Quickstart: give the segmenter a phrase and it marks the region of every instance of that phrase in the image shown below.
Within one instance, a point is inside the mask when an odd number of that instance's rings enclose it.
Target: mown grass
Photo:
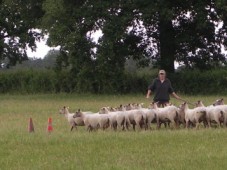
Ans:
[[[177,130],[164,129],[151,131],[123,132],[101,131],[89,133],[81,126],[77,131],[69,132],[70,128],[63,115],[58,115],[58,109],[65,105],[69,107],[73,111],[79,108],[83,110],[97,111],[101,106],[116,106],[123,103],[138,102],[144,102],[146,106],[150,101],[146,99],[143,95],[129,95],[125,96],[103,95],[74,95],[61,94],[57,95],[4,95],[0,96],[0,169],[13,169],[17,170],[34,169],[134,169],[227,169],[227,129],[211,129],[187,130],[183,129]],[[212,103],[219,96],[185,96],[183,97],[191,102],[202,99],[206,105]],[[29,116],[33,118],[35,129],[35,133],[29,134],[27,129]],[[50,135],[46,131],[48,117],[52,117],[54,130]],[[180,102],[173,100],[174,104],[178,105]],[[223,98],[227,101],[227,96]]]

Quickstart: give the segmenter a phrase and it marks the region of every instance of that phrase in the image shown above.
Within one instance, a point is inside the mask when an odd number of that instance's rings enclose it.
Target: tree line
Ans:
[[[177,0],[173,1],[163,0],[117,0],[113,1],[105,0],[0,0],[0,60],[3,61],[6,57],[9,61],[10,66],[27,59],[26,48],[29,47],[35,50],[36,46],[35,41],[41,39],[45,33],[49,35],[47,43],[50,46],[60,46],[60,52],[57,58],[55,71],[59,73],[63,72],[67,70],[76,83],[81,85],[88,83],[98,91],[102,91],[106,88],[113,87],[119,89],[124,81],[125,62],[132,58],[141,67],[152,65],[166,70],[171,73],[174,72],[174,60],[184,64],[186,68],[197,68],[201,70],[211,69],[217,67],[226,62],[226,56],[220,51],[227,46],[227,1],[223,0],[205,0],[201,1],[191,0]],[[93,39],[91,35],[98,30],[102,30],[102,35],[96,43]],[[43,31],[39,33],[35,29],[37,28]]]

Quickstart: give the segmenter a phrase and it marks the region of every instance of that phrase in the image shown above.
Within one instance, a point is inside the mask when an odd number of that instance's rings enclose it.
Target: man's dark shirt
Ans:
[[[158,102],[168,102],[170,99],[169,94],[172,94],[174,91],[171,84],[170,80],[166,78],[162,84],[159,78],[155,78],[153,82],[148,88],[150,90],[154,93],[154,101],[156,102],[160,101]]]

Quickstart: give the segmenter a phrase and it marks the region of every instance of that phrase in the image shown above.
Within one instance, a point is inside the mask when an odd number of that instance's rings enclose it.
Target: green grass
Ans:
[[[101,131],[89,133],[82,127],[72,132],[69,131],[70,127],[63,115],[58,114],[58,110],[64,105],[69,106],[71,111],[76,111],[79,107],[83,110],[97,111],[101,106],[115,106],[132,102],[144,102],[146,106],[150,101],[141,95],[114,96],[102,95],[74,95],[61,94],[57,95],[4,95],[0,96],[0,169],[14,170],[39,169],[118,169],[227,169],[227,129],[205,129],[201,128],[197,130],[192,129],[188,130],[183,129],[177,130],[163,129],[159,130],[134,132],[123,132]],[[209,104],[219,97],[215,96],[185,96],[183,97],[191,102],[202,99],[205,104]],[[48,117],[52,117],[54,130],[52,134],[47,134],[46,130]],[[28,120],[31,116],[33,120],[35,128],[35,133],[28,133]],[[180,102],[173,100],[174,104],[178,105]],[[223,98],[227,101],[227,97]]]

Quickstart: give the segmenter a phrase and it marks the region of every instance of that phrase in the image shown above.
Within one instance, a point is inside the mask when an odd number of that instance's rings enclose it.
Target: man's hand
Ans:
[[[148,100],[150,98],[151,90],[148,90],[146,97]]]
[[[174,92],[173,91],[172,96],[179,100],[181,100],[181,98]]]

